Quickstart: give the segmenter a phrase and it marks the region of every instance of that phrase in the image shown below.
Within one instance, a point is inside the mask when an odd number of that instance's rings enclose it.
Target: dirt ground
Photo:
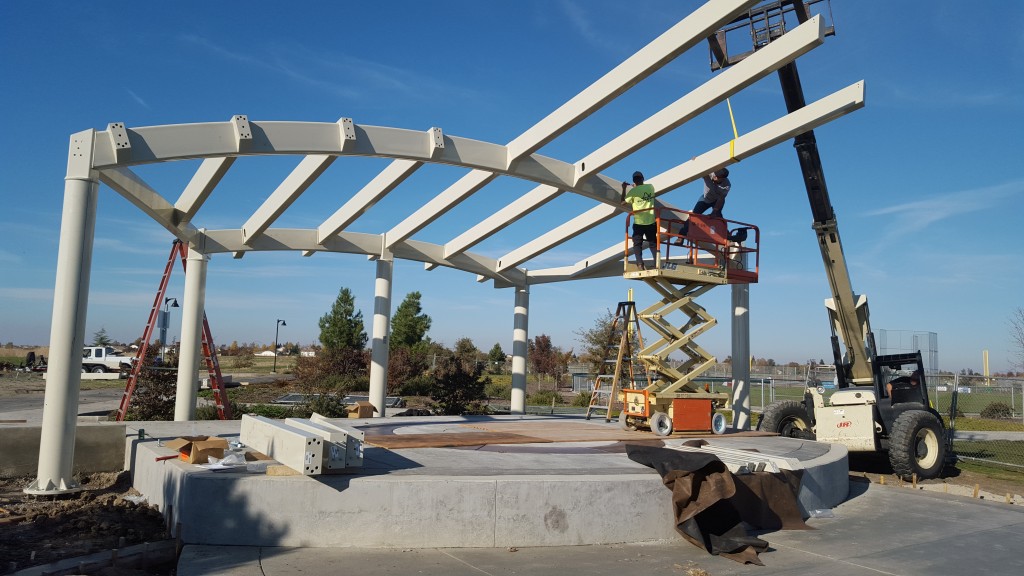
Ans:
[[[132,499],[140,494],[131,487],[128,472],[91,474],[78,479],[84,489],[77,494],[59,498],[28,495],[21,491],[35,479],[26,477],[0,479],[0,559],[0,574],[6,574],[29,567],[145,542],[153,542],[168,539],[164,519],[156,509]],[[133,570],[106,570],[108,576],[136,574],[172,574],[173,566],[154,566],[144,572]]]

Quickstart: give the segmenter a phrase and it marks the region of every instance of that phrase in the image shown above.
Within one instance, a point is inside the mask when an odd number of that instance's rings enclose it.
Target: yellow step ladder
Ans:
[[[634,342],[637,350],[644,347],[634,301],[624,301],[618,303],[614,319],[611,326],[604,360],[600,372],[595,379],[593,388],[585,419],[590,419],[592,414],[604,410],[606,422],[610,422],[613,409],[617,399],[617,393],[623,386],[623,380],[627,379],[629,387],[633,386],[642,369],[642,375],[649,383],[651,379],[642,365],[637,366],[637,358],[634,352]],[[613,352],[615,357],[614,361],[610,360]],[[610,365],[611,373],[606,372]]]

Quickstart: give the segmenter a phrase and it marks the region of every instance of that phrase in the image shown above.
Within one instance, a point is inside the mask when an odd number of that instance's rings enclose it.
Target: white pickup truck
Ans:
[[[107,372],[117,372],[130,370],[134,359],[131,357],[122,356],[111,347],[95,346],[83,348],[82,367],[82,372],[102,373]]]

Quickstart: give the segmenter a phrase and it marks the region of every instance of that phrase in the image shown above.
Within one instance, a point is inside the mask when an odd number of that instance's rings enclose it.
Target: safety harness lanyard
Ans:
[[[734,137],[730,142],[730,159],[735,160],[735,150],[734,152],[735,141],[738,137],[738,133],[737,130],[734,116],[730,101],[727,97],[727,105]]]

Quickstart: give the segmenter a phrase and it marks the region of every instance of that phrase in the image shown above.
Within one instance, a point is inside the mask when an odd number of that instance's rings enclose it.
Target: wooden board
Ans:
[[[641,440],[651,439],[652,433],[645,431],[634,431],[624,430],[619,427],[586,422],[542,421],[508,422],[497,421],[469,424],[464,426],[492,432],[513,433],[526,435],[532,437],[538,442],[576,442],[599,441]]]
[[[474,431],[413,434],[366,434],[365,443],[388,449],[458,447],[500,444],[517,444],[567,442],[636,441],[640,442],[665,439],[645,430],[631,431],[611,426],[583,421],[579,422],[531,420],[510,422],[506,421],[481,422],[458,425]],[[714,437],[712,433],[677,433],[668,438],[687,438]],[[772,436],[775,434],[759,432],[736,432],[727,436]]]
[[[436,447],[447,447],[478,446],[492,444],[521,444],[543,442],[543,440],[517,434],[493,432],[467,432],[461,433],[394,434],[374,434],[366,433],[364,441],[368,444],[389,449]]]

